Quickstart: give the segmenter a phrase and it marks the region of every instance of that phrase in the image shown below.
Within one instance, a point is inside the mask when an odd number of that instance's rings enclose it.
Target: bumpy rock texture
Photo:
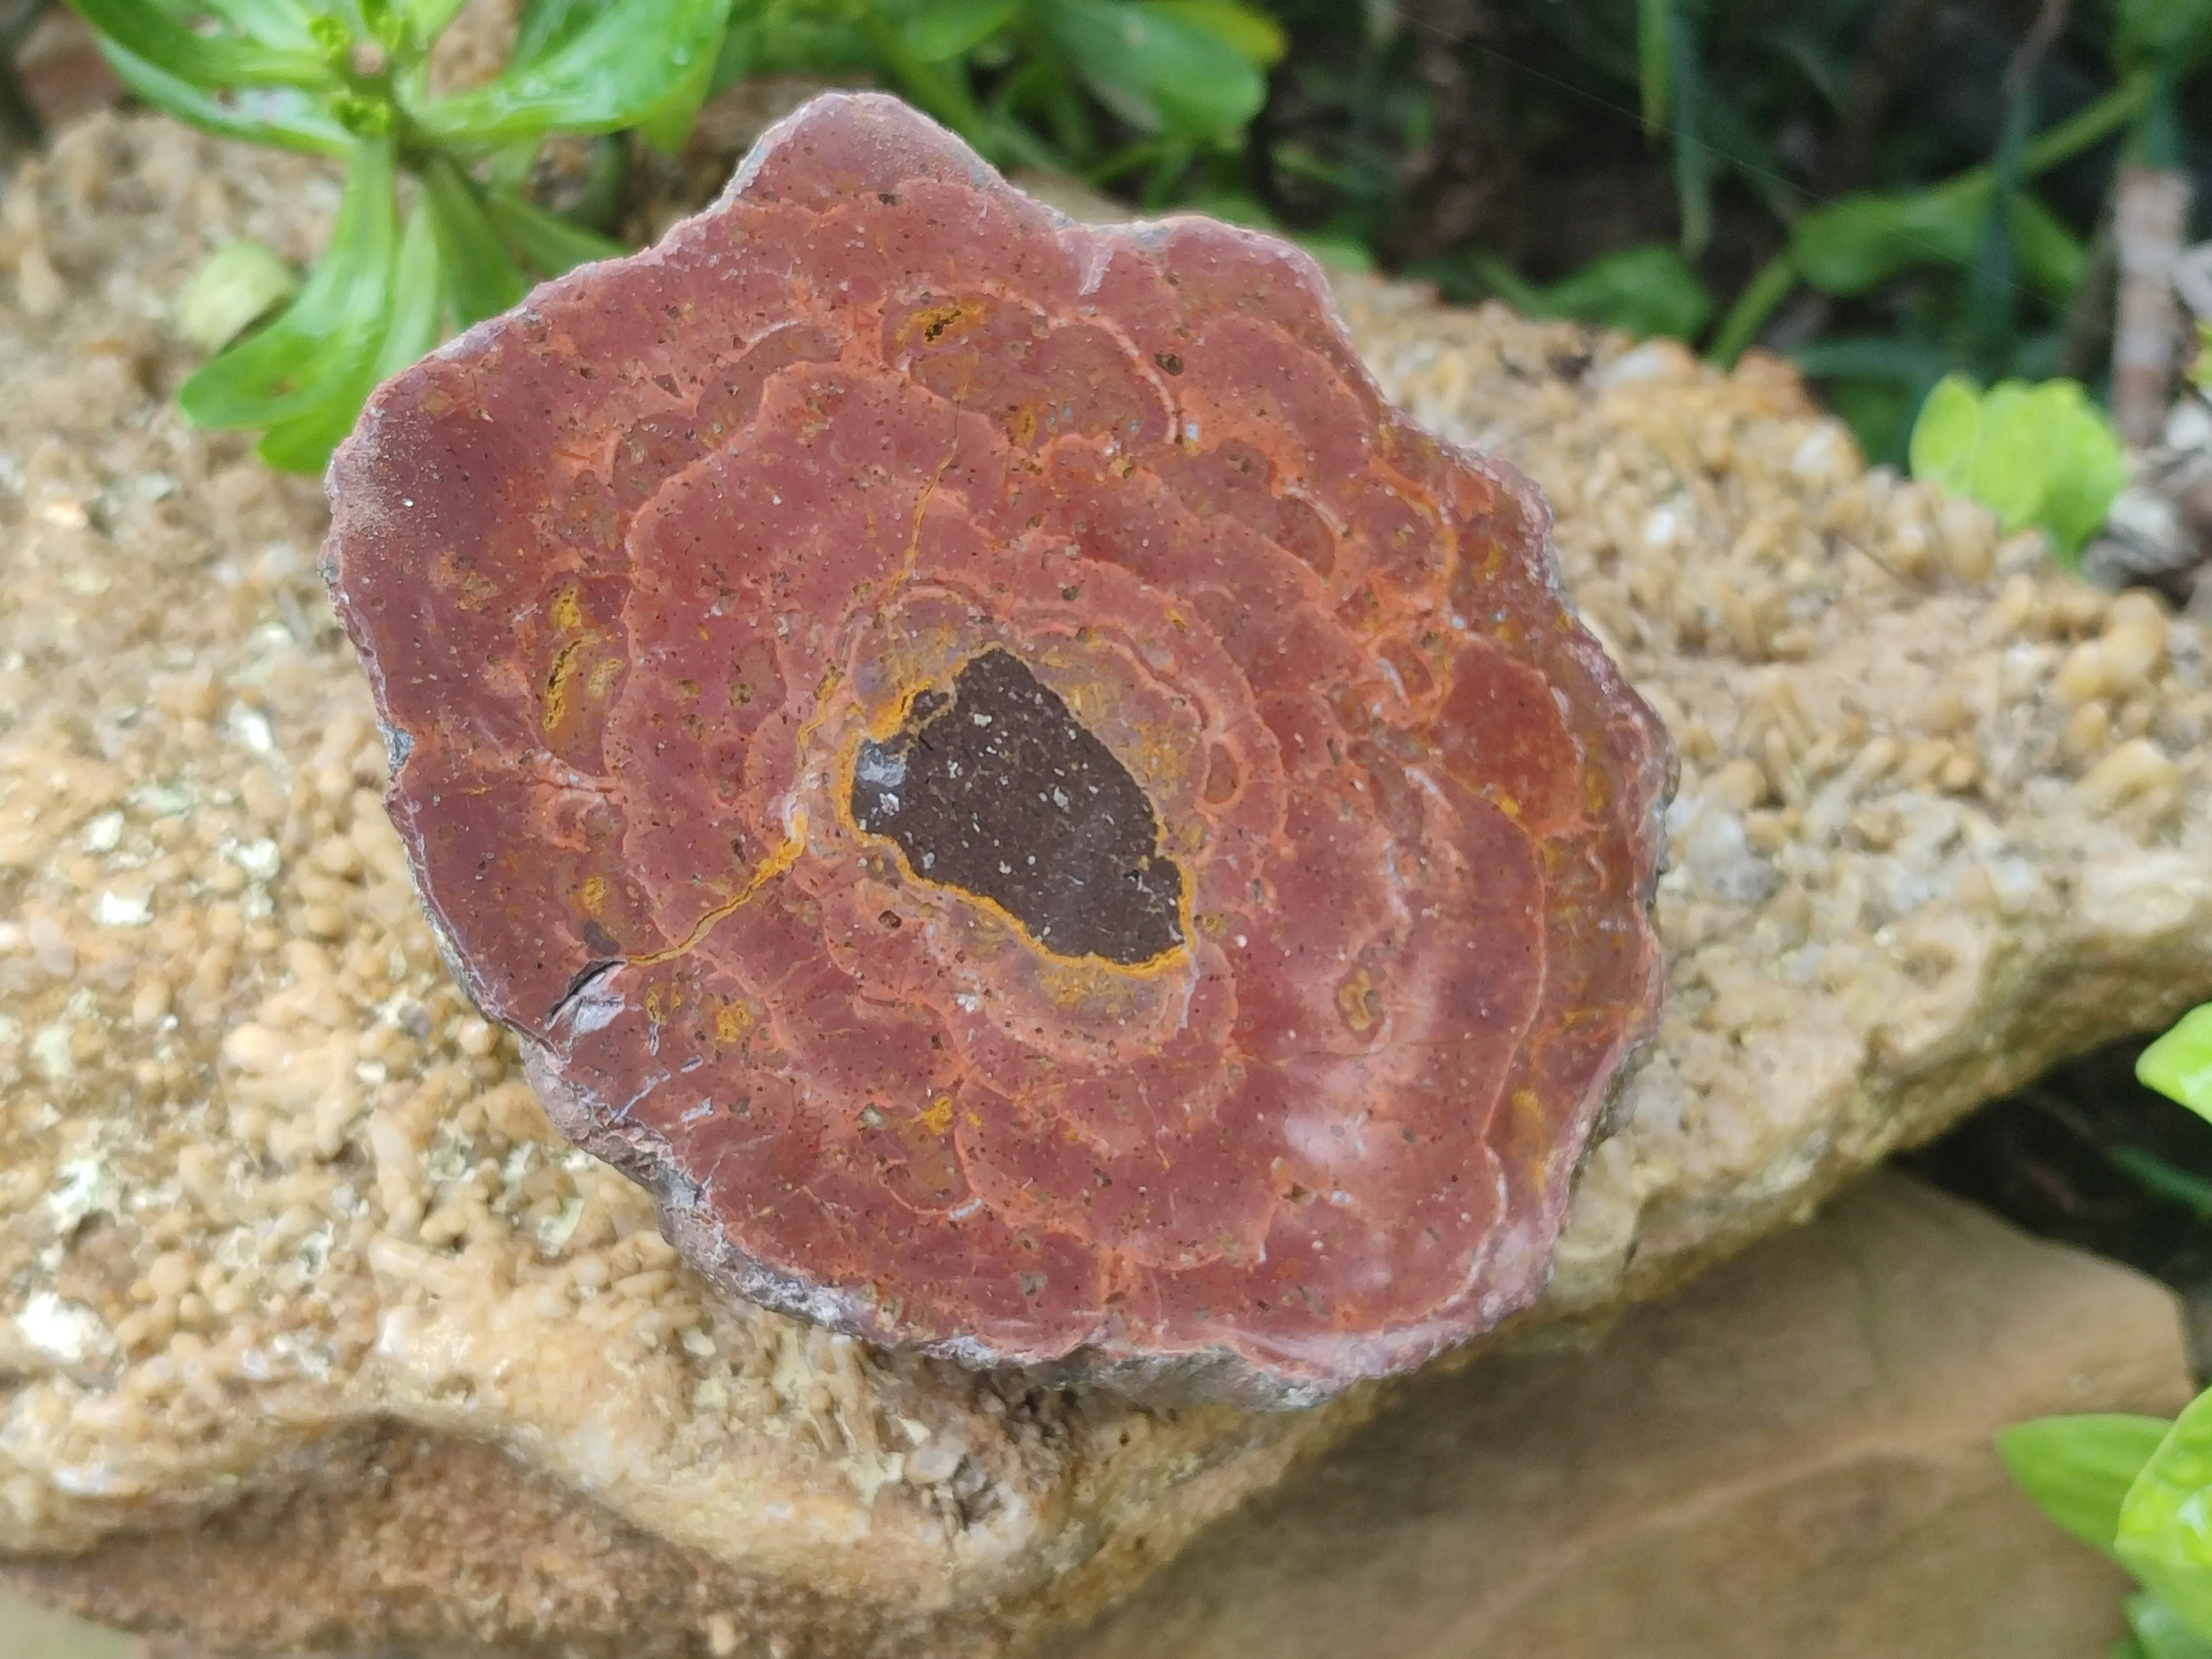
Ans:
[[[483,1644],[562,1656],[988,1655],[1098,1605],[1379,1402],[1370,1386],[1304,1414],[1145,1410],[884,1354],[720,1296],[673,1258],[637,1188],[562,1142],[521,1081],[514,1053],[444,975],[380,800],[385,763],[362,678],[314,575],[320,493],[258,470],[235,441],[185,429],[166,401],[191,362],[165,319],[205,247],[241,233],[304,255],[336,202],[330,179],[304,160],[234,151],[152,120],[76,128],[0,202],[0,1543],[50,1594],[121,1617],[200,1621],[231,1645]],[[1656,912],[1670,996],[1625,1126],[1584,1168],[1532,1328],[1615,1310],[1802,1215],[1842,1180],[2069,1052],[2162,1021],[2212,991],[2212,686],[2198,630],[2070,583],[1970,513],[1860,466],[1845,436],[1771,362],[1716,376],[1682,354],[1359,283],[1340,288],[1355,340],[1389,396],[1429,427],[1514,459],[1550,496],[1568,591],[1685,750]],[[195,1538],[279,1553],[310,1529],[337,1572],[300,1571],[252,1606],[179,1595]]]
[[[640,256],[574,273],[383,387],[332,464],[326,573],[398,756],[390,805],[455,968],[481,1007],[520,1035],[532,1080],[565,1133],[652,1187],[678,1250],[724,1288],[854,1334],[989,1364],[1086,1360],[1074,1373],[1258,1403],[1300,1404],[1421,1361],[1525,1305],[1540,1288],[1580,1155],[1625,1056],[1653,1024],[1661,958],[1646,915],[1674,757],[1663,731],[1558,599],[1541,505],[1519,476],[1436,442],[1385,405],[1337,325],[1319,270],[1283,243],[1200,220],[1139,230],[1076,226],[1012,191],[950,133],[883,94],[826,94],[769,132],[721,202]]]

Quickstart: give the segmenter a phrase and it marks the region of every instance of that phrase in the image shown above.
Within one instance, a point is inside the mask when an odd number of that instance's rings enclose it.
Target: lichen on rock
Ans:
[[[381,387],[332,464],[328,578],[396,745],[391,807],[462,983],[521,1040],[532,1079],[563,1132],[653,1187],[669,1237],[725,1288],[872,1340],[1253,1404],[1303,1404],[1419,1363],[1524,1306],[1540,1288],[1575,1167],[1622,1066],[1655,1017],[1660,958],[1646,913],[1673,756],[1663,731],[1559,599],[1541,503],[1515,472],[1432,440],[1385,404],[1336,322],[1319,270],[1285,243],[1196,218],[1139,229],[1075,225],[1006,186],[954,137],[889,96],[834,94],[768,132],[720,202],[638,256],[575,271]]]

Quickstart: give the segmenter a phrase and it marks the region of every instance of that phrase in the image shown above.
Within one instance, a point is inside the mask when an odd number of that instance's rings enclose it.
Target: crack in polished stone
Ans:
[[[951,693],[926,690],[911,700],[905,721],[887,742],[862,741],[855,758],[850,805],[858,828],[896,841],[918,877],[989,900],[1016,918],[1038,943],[1061,957],[1096,956],[1127,966],[1153,960],[1183,942],[1178,915],[1184,882],[1178,866],[1157,854],[1158,821],[1152,804],[1128,770],[1014,654],[995,647],[969,660],[955,678]]]

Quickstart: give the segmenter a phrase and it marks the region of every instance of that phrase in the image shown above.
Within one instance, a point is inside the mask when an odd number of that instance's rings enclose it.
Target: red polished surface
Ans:
[[[887,97],[823,98],[764,137],[723,201],[641,255],[574,273],[386,385],[332,466],[331,588],[404,757],[390,799],[428,904],[471,993],[522,1037],[534,1079],[564,1130],[657,1188],[672,1237],[725,1286],[872,1338],[993,1362],[1084,1358],[1131,1383],[1174,1374],[1248,1401],[1295,1401],[1416,1363],[1527,1303],[1540,1285],[1577,1163],[1620,1063],[1654,1018],[1660,957],[1644,910],[1672,754],[1661,726],[1557,599],[1536,494],[1511,470],[1430,439],[1379,401],[1307,259],[1268,239],[1195,220],[1113,230],[1073,227],[1011,190],[950,136]],[[853,815],[855,757],[994,647],[1013,654],[1141,787],[1183,890],[1174,943],[1136,963],[1055,954],[998,904],[934,881]]]

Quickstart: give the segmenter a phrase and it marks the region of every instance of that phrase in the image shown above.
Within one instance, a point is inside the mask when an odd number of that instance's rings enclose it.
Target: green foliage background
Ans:
[[[337,277],[311,276],[266,346],[196,388],[186,407],[209,422],[276,428],[270,459],[309,466],[373,374],[605,244],[619,219],[623,163],[639,142],[678,148],[700,100],[740,77],[786,74],[888,86],[957,129],[996,163],[1069,172],[1151,210],[1188,206],[1292,234],[1328,260],[1426,276],[1457,301],[1497,295],[1525,309],[1684,338],[1724,362],[1756,341],[1794,358],[1878,459],[1903,460],[1915,410],[1947,374],[1986,384],[2067,375],[2100,386],[2110,344],[2112,181],[2125,159],[2212,173],[2212,0],[527,0],[515,65],[488,88],[432,98],[419,66],[458,0],[76,0],[135,94],[216,131],[346,156],[363,187],[343,229],[368,250]],[[626,133],[593,143],[599,188],[550,213],[532,185],[545,140]],[[441,288],[438,304],[399,315],[411,262]],[[428,202],[420,236],[371,198]],[[331,319],[375,313],[379,327],[336,331]]]

